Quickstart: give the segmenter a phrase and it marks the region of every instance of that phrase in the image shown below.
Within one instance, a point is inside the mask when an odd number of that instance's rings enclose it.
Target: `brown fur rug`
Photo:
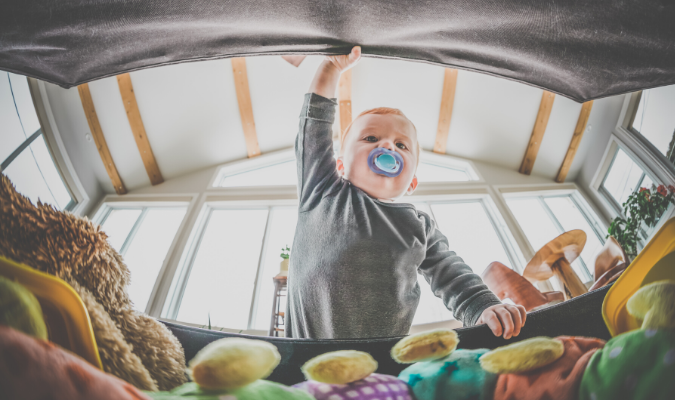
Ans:
[[[180,343],[163,324],[143,313],[135,311],[126,292],[130,277],[130,273],[122,258],[108,243],[107,236],[101,229],[86,218],[82,218],[67,212],[61,212],[46,204],[33,205],[27,198],[17,193],[11,182],[4,174],[0,174],[0,255],[58,277],[69,283],[81,297],[90,316],[104,370],[144,390],[169,390],[185,382],[185,356]]]

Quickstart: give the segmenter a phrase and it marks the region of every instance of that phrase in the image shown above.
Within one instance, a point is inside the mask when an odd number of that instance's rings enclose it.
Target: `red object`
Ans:
[[[664,185],[660,185],[659,187],[658,185],[657,192],[660,194],[665,197],[666,195],[667,197],[668,193],[666,187]]]
[[[498,377],[493,400],[533,400],[537,399],[560,400],[572,400],[578,398],[580,383],[588,362],[593,354],[605,345],[604,340],[582,337],[560,337],[554,338],[563,342],[565,351],[562,357],[549,365],[521,374],[503,374]]]
[[[0,325],[0,389],[0,398],[6,399],[39,400],[44,399],[61,400],[152,400],[128,383],[102,371],[75,355],[64,350],[51,342],[34,338],[14,329]]]
[[[671,193],[675,192],[675,186],[671,185],[669,185],[668,188]]]

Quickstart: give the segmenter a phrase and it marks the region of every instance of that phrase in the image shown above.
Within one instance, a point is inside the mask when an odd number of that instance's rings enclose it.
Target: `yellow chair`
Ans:
[[[0,275],[19,283],[32,292],[39,301],[49,333],[49,340],[73,352],[100,369],[102,366],[88,313],[81,299],[71,286],[59,278],[42,272],[0,256]]]
[[[626,304],[631,296],[644,285],[661,280],[675,280],[675,217],[666,222],[609,290],[603,302],[602,313],[606,324],[612,336],[640,328],[642,321],[637,320],[626,311]]]

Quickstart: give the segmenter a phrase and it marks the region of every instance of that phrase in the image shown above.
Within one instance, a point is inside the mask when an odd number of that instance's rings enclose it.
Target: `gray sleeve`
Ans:
[[[464,326],[471,326],[475,325],[483,310],[492,305],[501,304],[500,300],[489,290],[480,277],[471,270],[455,252],[449,250],[447,238],[438,230],[434,221],[424,213],[419,214],[426,219],[428,228],[427,239],[427,250],[425,259],[418,269],[430,285],[434,295],[442,299],[447,308],[452,311],[456,319],[463,322]]]
[[[321,198],[323,193],[333,184],[339,180],[333,155],[332,132],[332,127],[335,117],[336,100],[323,97],[314,93],[307,93],[300,116],[299,129],[295,145],[298,180],[298,194],[300,211],[312,208]]]

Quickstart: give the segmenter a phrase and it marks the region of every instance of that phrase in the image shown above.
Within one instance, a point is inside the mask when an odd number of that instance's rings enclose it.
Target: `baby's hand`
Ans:
[[[526,317],[526,311],[523,305],[515,305],[499,304],[487,308],[483,312],[477,322],[477,324],[487,324],[493,332],[495,336],[500,336],[503,334],[504,339],[509,339],[513,336],[518,336],[525,323]]]
[[[355,65],[360,60],[361,54],[361,46],[354,46],[351,51],[351,53],[347,55],[329,56],[326,57],[326,60],[332,63],[336,67],[339,72],[343,72],[349,69]]]

